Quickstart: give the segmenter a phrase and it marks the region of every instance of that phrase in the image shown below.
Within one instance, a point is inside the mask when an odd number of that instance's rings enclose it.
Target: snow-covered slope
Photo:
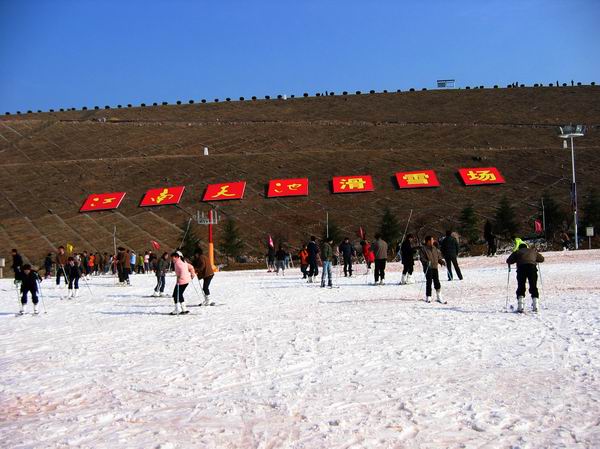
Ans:
[[[448,305],[428,304],[416,300],[424,295],[420,285],[398,286],[400,265],[390,264],[385,286],[366,285],[363,266],[358,266],[356,279],[336,278],[337,289],[323,289],[300,280],[299,270],[287,270],[285,277],[263,272],[218,273],[211,287],[217,307],[192,307],[188,316],[168,316],[173,306],[169,298],[152,298],[153,276],[132,275],[132,288],[116,287],[112,278],[95,278],[89,282],[93,296],[83,283],[80,299],[59,301],[61,291],[51,287],[52,281],[42,282],[47,315],[15,317],[17,298],[11,280],[0,281],[0,446],[4,448],[430,448],[600,448],[600,251],[582,251],[575,253],[547,253],[542,269],[542,312],[536,316],[505,313],[507,271],[502,257],[461,259],[465,281],[441,282]],[[191,286],[186,293],[188,305],[200,302]],[[510,281],[511,302],[516,286],[513,270]],[[174,278],[169,277],[166,285],[172,289]]]

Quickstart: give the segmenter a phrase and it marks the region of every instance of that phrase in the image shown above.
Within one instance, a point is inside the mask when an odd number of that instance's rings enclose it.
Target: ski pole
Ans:
[[[199,299],[202,301],[202,297],[201,297],[198,289],[194,283],[192,278],[191,283]],[[198,283],[200,282],[198,277],[196,276],[197,280],[198,278]]]
[[[41,303],[42,301],[42,306],[44,310],[44,314],[47,314],[47,310],[45,304],[44,298],[42,293],[41,284],[40,280],[38,278],[37,282],[40,295]]]
[[[511,266],[509,265],[508,264],[507,279],[506,296],[505,311],[508,312],[509,294],[509,288],[510,276]]]
[[[94,296],[92,291],[84,275],[83,278],[83,279],[86,286],[90,292],[92,298],[94,299]]]

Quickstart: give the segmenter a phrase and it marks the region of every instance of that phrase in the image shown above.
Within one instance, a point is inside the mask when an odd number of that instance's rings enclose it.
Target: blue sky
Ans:
[[[423,88],[434,88],[436,78],[455,78],[459,86],[541,82],[600,81],[600,0],[537,0],[373,1],[336,0],[278,1],[82,0],[0,0],[0,112],[119,104],[217,98],[342,91]]]

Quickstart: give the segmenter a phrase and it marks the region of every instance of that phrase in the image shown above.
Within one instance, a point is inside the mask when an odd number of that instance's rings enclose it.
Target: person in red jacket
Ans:
[[[308,245],[304,244],[301,251],[299,252],[300,266],[301,271],[303,275],[302,279],[306,279],[308,277],[308,273],[307,271],[309,264],[308,259],[308,255],[307,246]]]

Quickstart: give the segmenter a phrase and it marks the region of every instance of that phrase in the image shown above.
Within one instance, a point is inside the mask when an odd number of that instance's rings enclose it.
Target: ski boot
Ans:
[[[539,298],[533,297],[532,298],[532,312],[537,313],[539,310]]]
[[[406,278],[407,280],[407,275],[403,274],[402,275],[402,279],[401,277],[400,285],[405,285],[407,283]]]
[[[73,289],[68,289],[67,299],[71,299],[73,296]]]
[[[517,310],[515,310],[519,313],[524,313],[524,297],[522,296],[518,296],[517,299]]]
[[[79,297],[78,296],[78,289],[74,289],[73,292],[73,298]]]
[[[432,302],[432,298],[431,296],[427,296],[425,300],[426,303],[430,303]]]
[[[25,304],[22,303],[20,304],[19,315],[23,315],[25,312]]]
[[[33,313],[34,315],[38,315],[39,313],[38,306],[39,305],[35,304],[33,306]]]
[[[160,296],[159,292],[155,291],[154,291],[152,295],[154,297],[158,297]]]
[[[188,314],[189,312],[186,308],[184,303],[182,301],[179,305],[181,310],[180,309],[180,314]]]
[[[174,306],[174,310],[169,314],[173,315],[178,315],[180,311],[179,308],[179,303],[176,302]]]
[[[441,304],[447,304],[447,302],[443,300],[441,292],[441,290],[436,290],[436,302],[437,302]]]

